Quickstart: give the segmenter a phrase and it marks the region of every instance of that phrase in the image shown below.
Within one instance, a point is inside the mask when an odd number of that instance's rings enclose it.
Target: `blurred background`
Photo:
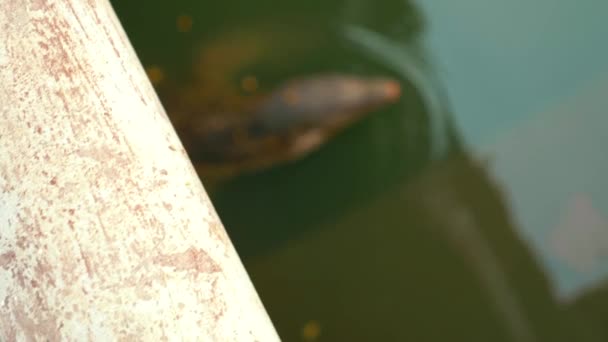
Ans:
[[[111,1],[171,120],[186,123],[215,111],[239,111],[245,102],[266,96],[289,80],[326,73],[392,78],[402,85],[399,101],[374,110],[305,158],[219,181],[201,178],[283,341],[608,341],[608,182],[608,153],[604,150],[608,139],[608,54],[606,17],[608,2],[590,0],[438,1],[377,0],[243,1]],[[174,99],[185,94],[190,98],[186,112]]]

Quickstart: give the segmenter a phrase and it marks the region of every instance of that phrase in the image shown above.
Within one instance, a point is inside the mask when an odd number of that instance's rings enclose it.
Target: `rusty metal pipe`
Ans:
[[[276,341],[278,337],[238,257],[108,1],[65,0],[61,1],[0,0],[0,341],[27,340],[133,340]]]

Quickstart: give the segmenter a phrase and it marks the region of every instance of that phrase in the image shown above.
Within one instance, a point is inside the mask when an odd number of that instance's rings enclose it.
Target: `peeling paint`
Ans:
[[[0,340],[198,340],[279,341],[261,303],[189,160],[108,2],[71,0],[61,1],[7,0],[0,3],[0,102],[9,105],[0,107],[0,284]]]
[[[203,250],[192,247],[183,252],[166,255],[160,255],[154,258],[154,262],[162,266],[172,267],[179,271],[194,271],[197,273],[214,273],[220,271],[220,266]]]

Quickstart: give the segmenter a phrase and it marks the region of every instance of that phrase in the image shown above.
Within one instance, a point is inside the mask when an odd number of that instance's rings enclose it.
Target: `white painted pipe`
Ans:
[[[111,340],[186,341],[277,341],[278,337],[180,142],[160,104],[108,0],[0,0],[0,341]]]

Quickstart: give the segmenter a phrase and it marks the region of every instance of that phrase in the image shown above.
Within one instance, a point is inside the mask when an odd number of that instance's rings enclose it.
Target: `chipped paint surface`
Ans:
[[[278,338],[249,279],[193,169],[122,29],[107,1],[4,0],[0,4],[0,185],[0,340],[201,340],[272,341]]]

